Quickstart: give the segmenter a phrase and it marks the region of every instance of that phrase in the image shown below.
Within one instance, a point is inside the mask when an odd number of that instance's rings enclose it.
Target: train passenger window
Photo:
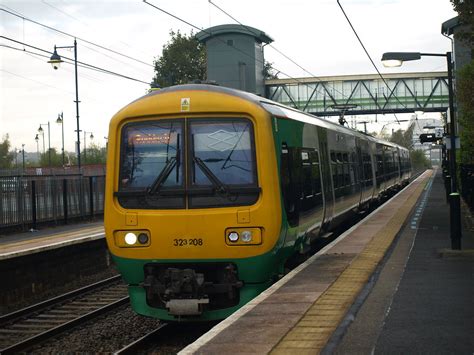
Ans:
[[[303,189],[301,199],[301,212],[308,213],[313,210],[322,206],[321,176],[320,175],[319,159],[317,151],[312,148],[302,148],[301,157],[307,157],[307,159],[302,159],[302,174],[301,176]]]

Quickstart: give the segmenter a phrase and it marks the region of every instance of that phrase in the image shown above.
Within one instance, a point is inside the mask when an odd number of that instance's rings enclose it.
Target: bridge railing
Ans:
[[[89,217],[103,214],[104,204],[105,176],[64,175],[60,176],[13,175],[9,176],[0,176],[0,229],[11,228],[36,229],[38,224],[46,222],[53,223],[66,223],[71,219]]]

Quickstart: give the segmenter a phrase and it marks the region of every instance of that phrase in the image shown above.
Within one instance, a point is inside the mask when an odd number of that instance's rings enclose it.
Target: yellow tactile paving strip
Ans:
[[[92,227],[82,228],[77,230],[64,232],[55,234],[17,242],[0,245],[0,259],[5,259],[10,257],[19,256],[26,252],[37,250],[51,249],[52,247],[81,240],[85,238],[94,238],[104,233],[104,226]]]
[[[359,293],[365,285],[381,260],[420,196],[432,173],[431,171],[424,179],[391,218],[385,226],[376,233],[366,247],[341,274],[337,279],[318,299],[308,310],[296,325],[283,338],[272,351],[271,354],[316,354],[321,352],[336,329]]]

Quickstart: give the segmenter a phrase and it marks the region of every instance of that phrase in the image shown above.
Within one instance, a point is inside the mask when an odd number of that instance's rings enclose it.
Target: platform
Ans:
[[[449,206],[446,202],[441,175],[435,171],[427,171],[406,188],[336,240],[195,342],[182,350],[179,354],[214,354],[231,353],[274,354],[361,353],[473,353],[473,306],[474,231],[465,227],[463,242],[465,250],[458,252],[450,251],[449,226]]]
[[[0,237],[0,261],[55,249],[84,242],[105,238],[105,234],[102,220],[98,222],[69,225],[53,228],[48,228],[38,231],[32,231]]]

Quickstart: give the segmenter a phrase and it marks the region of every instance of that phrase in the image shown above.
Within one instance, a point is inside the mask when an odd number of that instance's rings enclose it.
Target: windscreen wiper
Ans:
[[[197,157],[194,157],[193,160],[199,167],[215,187],[218,193],[228,195],[228,187],[213,173],[203,161],[203,160]]]
[[[177,159],[176,157],[172,157],[166,164],[162,171],[161,172],[153,182],[147,189],[148,194],[152,195],[157,193],[174,168],[176,167],[177,163]]]
[[[151,195],[155,194],[158,192],[162,185],[171,173],[176,166],[176,181],[178,184],[179,178],[180,154],[180,148],[179,150],[180,143],[179,138],[180,140],[180,136],[178,133],[177,138],[177,144],[176,153],[175,157],[170,158],[161,172],[154,181],[147,189],[148,193]],[[169,143],[168,139],[167,152],[168,156]],[[171,127],[170,132],[171,134]]]

